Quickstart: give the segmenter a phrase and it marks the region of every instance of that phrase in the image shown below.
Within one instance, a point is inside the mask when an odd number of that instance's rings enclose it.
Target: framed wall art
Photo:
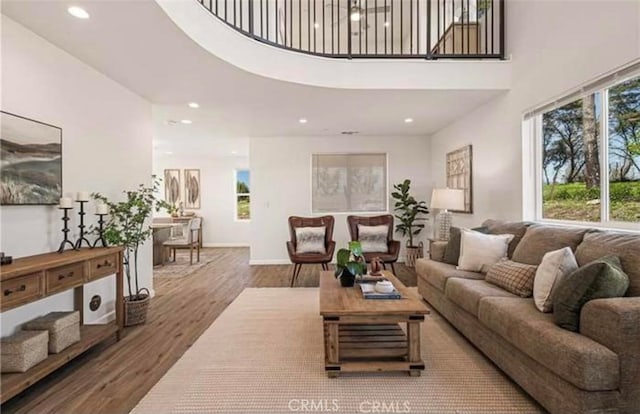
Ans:
[[[180,193],[181,189],[180,170],[178,169],[165,169],[164,172],[165,201],[173,206],[177,207],[182,198]]]
[[[200,209],[201,207],[200,198],[201,194],[200,175],[200,169],[184,169],[185,185],[185,192],[184,207],[187,209]]]
[[[473,214],[473,197],[472,174],[472,146],[469,145],[446,154],[446,172],[447,188],[460,189],[464,190],[465,197],[464,210],[457,210],[452,212]]]
[[[0,110],[0,153],[0,205],[57,205],[62,195],[62,129],[49,124],[6,112]]]

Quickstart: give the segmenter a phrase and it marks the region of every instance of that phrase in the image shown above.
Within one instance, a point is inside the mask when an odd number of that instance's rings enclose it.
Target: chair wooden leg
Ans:
[[[198,244],[197,247],[197,262],[200,262],[200,244]]]
[[[190,265],[194,264],[193,263],[193,246],[190,246]]]
[[[296,263],[295,265],[294,263],[293,274],[292,272],[290,287],[294,287],[295,282],[297,277],[299,267],[301,267],[301,265]]]
[[[386,265],[383,261],[382,264],[383,270],[386,270]]]
[[[394,263],[390,263],[391,269],[392,269],[392,273],[396,276],[397,276],[397,274],[395,270]]]

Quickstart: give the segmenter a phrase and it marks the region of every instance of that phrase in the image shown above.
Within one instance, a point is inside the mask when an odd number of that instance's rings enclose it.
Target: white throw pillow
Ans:
[[[362,250],[365,253],[388,253],[388,234],[389,228],[387,225],[369,226],[358,224],[358,238],[361,244]]]
[[[299,227],[295,229],[296,235],[296,254],[315,253],[326,254],[325,241],[325,227]]]
[[[480,272],[486,272],[489,268],[500,260],[507,257],[509,244],[515,236],[510,234],[498,235],[491,235],[465,229],[461,229],[461,250],[459,262],[457,269],[462,270]]]
[[[537,269],[534,281],[533,295],[535,306],[542,312],[551,312],[553,308],[552,297],[553,289],[563,277],[578,269],[578,265],[573,252],[569,246],[561,249],[549,252],[544,255],[542,261]]]

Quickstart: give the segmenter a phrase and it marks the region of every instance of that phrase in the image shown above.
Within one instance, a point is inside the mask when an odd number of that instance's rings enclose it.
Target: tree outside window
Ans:
[[[542,218],[586,222],[640,222],[640,78],[634,78],[582,98],[542,114]]]
[[[236,170],[236,220],[250,220],[250,170]]]

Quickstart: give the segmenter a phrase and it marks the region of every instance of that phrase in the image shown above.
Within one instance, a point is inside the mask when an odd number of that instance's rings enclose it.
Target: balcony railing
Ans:
[[[504,59],[504,0],[196,0],[215,16],[230,26],[253,39],[273,46],[314,55],[337,58]]]

